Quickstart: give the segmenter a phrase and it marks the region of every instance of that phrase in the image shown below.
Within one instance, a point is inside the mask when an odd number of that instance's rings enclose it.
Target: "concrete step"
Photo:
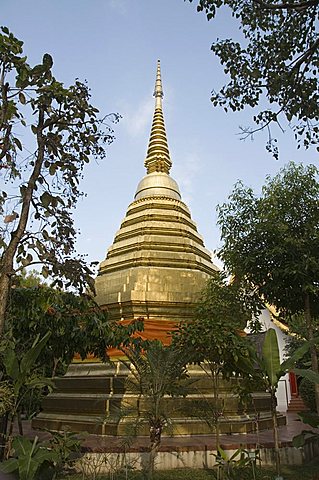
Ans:
[[[302,398],[300,397],[292,397],[288,406],[288,412],[295,412],[308,411],[309,409],[305,404]]]

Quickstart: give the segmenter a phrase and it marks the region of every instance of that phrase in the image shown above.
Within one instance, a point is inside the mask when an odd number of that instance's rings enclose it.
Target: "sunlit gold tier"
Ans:
[[[198,233],[187,206],[182,202],[177,184],[168,174],[155,172],[148,175],[139,183],[134,201],[130,206],[105,260],[101,263],[99,274],[96,280],[97,303],[107,306],[111,317],[116,320],[140,317],[167,320],[180,321],[192,315],[192,306],[198,300],[199,294],[208,278],[216,268],[212,263],[209,251],[204,246],[202,238]]]
[[[135,389],[130,388],[133,378],[128,369],[118,361],[111,365],[107,365],[99,363],[84,363],[72,364],[64,377],[55,379],[55,391],[43,401],[43,411],[33,421],[33,428],[46,428],[56,430],[68,429],[74,431],[84,431],[101,435],[113,435],[126,436],[132,432],[132,428],[137,422],[138,418],[147,418],[147,412],[151,409],[148,405],[148,400],[140,398]],[[216,432],[212,421],[215,403],[212,393],[211,381],[205,372],[198,366],[189,366],[189,372],[193,381],[189,388],[189,395],[181,398],[165,397],[163,401],[165,413],[172,423],[171,429],[162,433],[166,435],[205,435]],[[252,395],[252,403],[244,410],[239,401],[238,396],[233,393],[231,385],[239,379],[233,379],[228,382],[221,382],[219,407],[223,412],[223,416],[220,420],[220,433],[246,433],[256,431],[257,427],[256,421],[258,412],[258,429],[264,429],[271,428],[271,417],[269,413],[269,394],[262,392],[257,392]],[[139,435],[150,435],[146,420],[137,431]],[[277,419],[280,425],[285,424],[285,419],[281,414]]]

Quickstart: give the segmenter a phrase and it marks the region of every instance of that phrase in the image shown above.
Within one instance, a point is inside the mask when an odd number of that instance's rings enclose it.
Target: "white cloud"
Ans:
[[[184,156],[181,156],[182,160],[174,160],[174,171],[173,175],[176,179],[179,185],[182,194],[182,198],[185,203],[189,205],[192,203],[194,190],[193,185],[194,179],[200,171],[200,167],[202,163],[197,153],[189,153]]]
[[[121,15],[126,15],[128,11],[128,0],[108,0],[108,3],[111,8]]]
[[[131,106],[127,106],[121,110],[126,113],[123,116],[121,123],[127,131],[132,137],[137,137],[141,135],[145,136],[146,128],[150,130],[154,108],[154,100],[151,96],[146,98],[138,106],[133,109]]]

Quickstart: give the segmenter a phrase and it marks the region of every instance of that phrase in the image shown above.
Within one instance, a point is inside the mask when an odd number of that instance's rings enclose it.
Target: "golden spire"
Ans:
[[[157,61],[157,71],[154,94],[155,100],[155,109],[148,148],[145,162],[145,166],[147,169],[147,173],[160,172],[169,174],[172,163],[171,163],[166,134],[162,106],[163,91],[162,88],[160,64],[160,60]]]

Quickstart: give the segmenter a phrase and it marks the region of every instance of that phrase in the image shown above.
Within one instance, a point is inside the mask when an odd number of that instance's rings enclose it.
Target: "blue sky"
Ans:
[[[152,118],[154,101],[152,97],[157,59],[161,59],[164,94],[164,114],[173,167],[171,173],[179,184],[183,199],[188,205],[208,249],[218,249],[219,239],[215,209],[216,205],[225,201],[237,179],[259,190],[267,174],[273,175],[289,160],[318,163],[316,151],[297,151],[291,131],[279,135],[280,158],[277,162],[265,151],[266,133],[261,133],[252,141],[239,139],[239,125],[250,125],[254,110],[248,110],[240,114],[226,113],[212,106],[209,99],[211,90],[219,88],[226,80],[218,61],[211,52],[210,47],[214,39],[238,36],[237,24],[226,13],[218,15],[215,21],[207,22],[205,15],[196,13],[196,1],[192,4],[179,0],[0,0],[0,23],[9,27],[17,37],[25,41],[25,51],[31,64],[39,62],[45,52],[50,53],[54,59],[54,72],[57,79],[68,85],[76,78],[87,79],[92,91],[92,101],[103,113],[118,112],[124,117],[115,128],[116,141],[109,147],[108,158],[99,164],[93,162],[86,170],[82,188],[89,195],[80,201],[75,214],[77,227],[81,230],[78,245],[80,253],[87,253],[90,260],[103,260],[129,204],[133,199],[137,183],[145,175],[144,162]]]

